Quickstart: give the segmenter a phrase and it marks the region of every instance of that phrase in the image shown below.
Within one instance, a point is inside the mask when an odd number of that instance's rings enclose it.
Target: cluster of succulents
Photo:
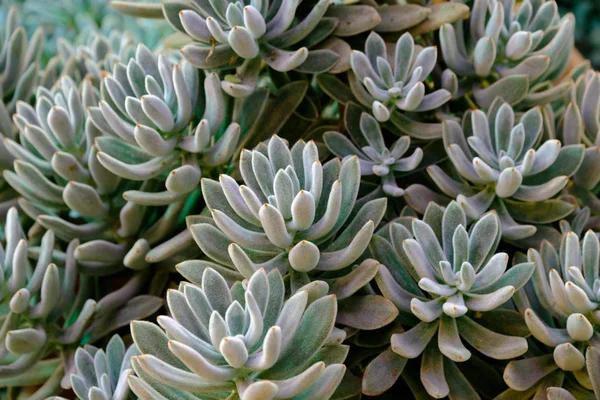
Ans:
[[[94,278],[80,271],[76,255],[80,240],[75,238],[66,244],[65,251],[61,251],[58,238],[51,229],[43,232],[39,229],[26,233],[17,209],[14,207],[8,210],[4,227],[5,246],[1,247],[2,261],[2,327],[0,331],[3,387],[31,386],[36,389],[27,391],[29,399],[44,399],[65,389],[72,388],[80,394],[79,381],[73,373],[75,368],[81,369],[80,353],[85,352],[77,347],[88,340],[97,340],[117,329],[129,324],[130,320],[151,315],[161,307],[163,301],[159,297],[147,295],[136,296],[136,287],[147,283],[148,279],[126,284],[103,296],[94,289]],[[131,307],[127,312],[123,308]]]
[[[543,105],[559,99],[568,91],[569,84],[552,85],[560,77],[568,63],[573,49],[575,21],[572,13],[560,18],[556,1],[523,1],[516,10],[514,0],[489,1],[483,0],[474,0],[471,15],[468,21],[444,25],[440,30],[440,43],[445,62],[457,80],[462,81],[459,90],[466,90],[465,95],[472,96],[474,101],[481,107],[488,108],[497,95],[504,95],[507,102],[527,107],[534,105]]]
[[[283,399],[308,400],[379,398],[522,399],[593,399],[600,396],[600,77],[588,62],[574,62],[576,21],[553,0],[385,1],[312,0],[197,1],[72,0],[45,5],[41,0],[14,1],[0,4],[0,397],[9,399],[158,400],[200,399],[255,400]]]
[[[16,8],[20,14],[23,27],[28,34],[33,34],[37,29],[42,28],[47,38],[42,54],[45,61],[55,57],[64,45],[76,46],[85,44],[99,35],[108,36],[115,32],[126,30],[139,41],[143,41],[149,46],[159,46],[164,37],[171,33],[167,23],[160,21],[145,20],[128,17],[114,12],[108,1],[104,0],[61,0],[50,3],[41,3],[37,1],[17,0],[4,0],[0,6],[0,20],[3,20],[12,8]]]

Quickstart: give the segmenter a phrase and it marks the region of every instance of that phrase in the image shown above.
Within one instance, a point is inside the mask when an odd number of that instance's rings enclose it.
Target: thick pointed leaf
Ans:
[[[339,302],[339,308],[336,320],[336,323],[363,330],[372,330],[380,328],[392,322],[398,314],[398,311],[391,301],[382,296],[374,295],[369,295],[365,296],[353,296],[344,300]]]
[[[365,5],[346,5],[342,6],[330,6],[325,16],[338,18],[339,22],[334,33],[335,35],[340,37],[353,36],[362,32],[365,32],[370,30],[377,26],[381,21],[380,15],[375,8]]]
[[[518,356],[526,352],[528,347],[527,342],[524,338],[502,335],[494,332],[483,327],[468,317],[464,316],[456,320],[458,325],[461,336],[470,344],[484,354],[492,358],[499,359],[510,359]]]
[[[529,86],[529,78],[525,75],[513,75],[501,79],[485,89],[477,88],[474,89],[474,96],[479,106],[486,109],[490,107],[492,103],[497,97],[501,97],[510,104],[516,104],[526,96]]]
[[[375,27],[375,31],[380,32],[402,32],[424,21],[431,12],[431,8],[424,7],[414,4],[391,4],[381,6],[378,10],[382,21]]]
[[[391,349],[387,349],[369,363],[365,371],[362,381],[362,392],[369,396],[376,396],[381,394],[390,388],[397,380],[401,374],[407,362],[407,359],[396,354]]]

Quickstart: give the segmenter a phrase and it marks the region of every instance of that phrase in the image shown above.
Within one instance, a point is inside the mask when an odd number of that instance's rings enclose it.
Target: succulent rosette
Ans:
[[[241,153],[239,168],[245,184],[240,186],[231,176],[221,175],[219,181],[204,179],[202,184],[205,200],[212,213],[214,224],[197,224],[191,226],[192,233],[203,252],[213,260],[236,270],[248,277],[261,268],[268,270],[277,269],[283,274],[291,273],[294,287],[302,286],[309,276],[327,271],[336,271],[346,268],[359,258],[367,247],[375,228],[385,213],[386,199],[376,199],[365,203],[349,221],[356,201],[360,179],[360,165],[357,157],[352,157],[342,162],[337,158],[321,165],[318,149],[314,142],[298,142],[291,149],[279,136],[273,136],[268,143],[252,151],[246,150]]]
[[[462,180],[453,179],[439,166],[428,166],[429,176],[446,195],[456,199],[465,209],[470,218],[476,218],[491,208],[496,209],[502,224],[503,238],[510,240],[519,240],[533,235],[537,229],[534,224],[546,224],[560,220],[572,212],[573,205],[554,198],[567,184],[570,178],[578,169],[583,161],[584,149],[582,145],[571,145],[563,146],[558,139],[542,140],[543,118],[539,107],[517,115],[509,104],[498,97],[487,112],[476,110],[465,114],[462,125],[452,121],[444,121],[444,142],[449,159]]]
[[[147,322],[135,322],[132,326],[132,334],[141,354],[131,360],[137,376],[128,378],[132,389],[141,399],[155,399],[175,396],[182,399],[194,398],[196,394],[225,399],[236,395],[241,399],[256,400],[283,398],[330,399],[342,378],[346,368],[341,364],[347,355],[347,347],[337,344],[343,340],[344,333],[334,328],[337,304],[333,295],[321,297],[307,286],[286,300],[284,284],[281,274],[276,270],[269,273],[259,270],[243,285],[238,282],[230,288],[223,277],[211,268],[206,268],[202,275],[202,286],[184,282],[178,290],[170,290],[167,296],[171,316],[160,316],[158,320],[160,327]]]
[[[530,249],[527,258],[535,264],[536,271],[532,279],[530,294],[536,296],[537,302],[522,302],[521,307],[527,307],[524,311],[525,320],[532,335],[540,344],[537,351],[524,359],[511,361],[504,372],[504,378],[512,392],[519,391],[532,394],[545,390],[549,386],[576,385],[579,391],[593,390],[586,364],[586,354],[600,343],[596,328],[599,322],[598,303],[600,299],[598,289],[600,283],[598,279],[600,243],[597,234],[591,230],[586,232],[582,239],[572,231],[565,233],[558,252],[549,242],[544,242],[540,250]]]
[[[189,36],[192,42],[182,48],[182,54],[192,64],[201,69],[221,68],[239,64],[241,60],[249,61],[260,58],[276,71],[286,72],[292,70],[317,73],[326,71],[337,63],[339,57],[334,51],[323,49],[309,51],[305,44],[314,45],[328,37],[337,23],[337,19],[324,17],[331,0],[320,0],[301,21],[295,23],[300,1],[288,0],[280,2],[253,1],[248,4],[230,1],[219,4],[204,4],[196,3],[192,6],[173,1],[166,1],[163,14],[173,27]]]
[[[414,40],[411,34],[406,33],[400,37],[396,43],[394,51],[388,57],[386,44],[378,33],[372,32],[367,39],[365,46],[365,53],[356,50],[352,52],[351,57],[352,74],[350,78],[351,87],[355,96],[362,104],[371,108],[373,114],[378,121],[384,122],[389,120],[391,113],[396,109],[403,111],[420,112],[435,110],[448,101],[453,96],[447,89],[439,89],[427,94],[425,82],[435,68],[437,60],[437,47],[420,48],[415,46]],[[387,60],[393,60],[393,65]]]
[[[125,400],[133,398],[127,382],[128,377],[132,374],[131,363],[131,358],[139,353],[135,345],[131,345],[127,349],[120,336],[114,335],[109,341],[105,349],[100,349],[90,344],[77,349],[74,360],[77,371],[71,375],[72,389],[80,400]]]
[[[104,218],[109,210],[109,205],[101,200],[101,196],[110,194],[116,190],[119,183],[118,177],[105,170],[95,159],[94,139],[101,134],[86,116],[85,108],[96,104],[98,100],[98,93],[87,80],[78,87],[72,79],[64,76],[59,83],[50,90],[40,87],[37,93],[37,100],[34,106],[21,102],[17,105],[17,113],[12,117],[20,133],[19,141],[8,139],[4,139],[4,144],[15,159],[13,171],[4,171],[4,176],[23,197],[27,202],[26,210],[36,209],[31,214],[33,219],[44,210],[51,211],[73,210],[84,217],[97,218]]]
[[[553,0],[413,0],[394,2],[342,0],[54,0],[3,0],[0,5],[0,319],[0,398],[15,400],[136,400],[352,400],[363,397],[403,398],[592,400],[600,395],[600,74],[577,56],[575,18]]]
[[[417,324],[401,333],[393,333],[390,338],[390,348],[376,357],[367,366],[363,380],[363,393],[373,395],[383,392],[395,383],[409,360],[421,356],[421,382],[429,395],[436,398],[459,395],[476,399],[478,395],[454,363],[467,362],[473,355],[465,343],[490,358],[500,360],[511,359],[525,353],[528,348],[516,311],[501,308],[529,279],[534,272],[534,264],[530,262],[517,264],[508,269],[508,254],[495,252],[501,237],[500,220],[494,211],[485,214],[467,230],[467,215],[455,201],[443,209],[431,203],[422,221],[414,218],[410,229],[398,222],[390,223],[388,228],[374,237],[370,247],[372,254],[383,262],[375,281],[383,295],[394,302],[399,311],[417,317]],[[506,318],[507,324],[500,333],[486,327],[482,314],[495,312],[495,318]]]
[[[213,73],[206,76],[203,85],[206,99],[202,119],[193,127],[195,108],[201,83],[197,71],[188,63],[174,64],[161,54],[157,57],[142,45],[138,45],[134,59],[126,64],[114,64],[113,74],[104,78],[101,89],[102,97],[98,106],[89,109],[90,117],[97,128],[106,135],[97,140],[99,162],[108,170],[121,178],[134,181],[164,180],[165,190],[158,192],[132,191],[125,194],[125,198],[140,205],[163,205],[175,202],[198,187],[202,173],[201,166],[214,167],[227,163],[235,151],[240,133],[239,123],[231,123],[216,142],[211,144],[211,140],[218,132],[225,118],[224,98],[218,76]]]
[[[360,131],[362,137],[356,138],[354,142],[339,132],[326,132],[323,137],[326,145],[331,152],[344,160],[349,157],[355,156],[359,158],[361,177],[375,175],[381,179],[381,187],[385,195],[395,197],[403,196],[404,190],[398,186],[395,173],[407,173],[417,168],[423,157],[423,151],[419,148],[414,149],[411,155],[406,156],[410,146],[410,136],[404,136],[395,141],[390,148],[386,146],[380,125],[372,116],[364,112],[360,115]],[[358,145],[353,142],[361,143]]]
[[[440,30],[440,41],[445,63],[456,75],[462,78],[459,90],[463,93],[471,91],[478,105],[487,109],[497,95],[504,95],[509,103],[529,107],[535,105],[542,105],[563,98],[567,95],[571,85],[569,81],[556,86],[550,84],[561,76],[567,67],[573,46],[574,17],[570,14],[560,18],[556,1],[523,1],[518,4],[513,0],[475,0],[469,21],[443,25]]]

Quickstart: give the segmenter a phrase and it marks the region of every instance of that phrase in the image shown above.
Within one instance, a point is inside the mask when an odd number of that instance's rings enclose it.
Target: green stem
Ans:
[[[470,108],[473,110],[478,110],[479,108],[476,104],[471,97],[470,93],[466,93],[464,97],[468,104],[469,108]]]

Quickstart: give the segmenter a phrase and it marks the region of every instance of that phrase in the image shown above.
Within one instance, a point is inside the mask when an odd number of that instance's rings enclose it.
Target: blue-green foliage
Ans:
[[[591,66],[596,63],[595,2],[573,2],[574,13],[567,12],[568,3],[549,0],[362,1],[352,0],[7,0],[0,3],[0,367],[0,397],[8,399],[159,400],[309,400],[387,398],[590,400],[600,397],[600,76]],[[593,62],[572,62],[578,46]]]

